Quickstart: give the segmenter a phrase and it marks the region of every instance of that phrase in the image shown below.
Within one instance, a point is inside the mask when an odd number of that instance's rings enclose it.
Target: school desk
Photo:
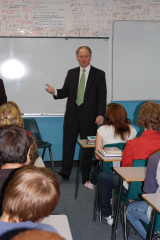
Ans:
[[[75,186],[75,199],[77,199],[79,186],[80,174],[82,166],[83,156],[83,151],[88,148],[95,148],[95,144],[89,144],[87,143],[87,139],[81,139],[77,140],[77,142],[80,146],[79,159],[79,163],[77,169],[76,179]]]
[[[150,194],[142,194],[142,198],[153,208],[150,221],[148,233],[147,231],[147,238],[145,239],[150,240],[151,240],[154,233],[153,230],[154,232],[155,219],[156,213],[157,211],[160,215],[160,193],[154,193]]]
[[[118,222],[119,213],[120,209],[121,198],[122,188],[123,180],[127,181],[128,182],[139,182],[144,181],[146,174],[146,167],[116,167],[112,169],[120,176],[120,178],[118,188],[117,209],[116,207],[115,214],[114,223],[112,227],[112,231],[111,240],[115,240],[116,238],[116,234]]]

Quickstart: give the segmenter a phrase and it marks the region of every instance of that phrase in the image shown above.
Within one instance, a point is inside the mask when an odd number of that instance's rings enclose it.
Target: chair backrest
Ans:
[[[23,118],[24,124],[24,128],[29,131],[34,138],[37,143],[37,144],[42,141],[43,141],[41,137],[41,136],[36,120],[33,118],[25,118],[24,120]]]
[[[157,211],[156,213],[156,217],[155,221],[154,232],[160,231],[160,215]]]
[[[102,171],[105,172],[112,172],[113,170],[113,162],[103,162]],[[117,143],[111,144],[107,144],[103,147],[116,147],[123,151],[126,144],[125,142],[123,143]]]
[[[129,185],[129,187],[127,195],[123,195],[122,193],[122,201],[126,202],[127,201],[129,200],[127,199],[140,200],[140,195],[142,194],[142,190],[143,182],[130,182]],[[147,164],[147,160],[145,159],[140,159],[138,160],[134,160],[132,166],[133,167],[145,167]]]

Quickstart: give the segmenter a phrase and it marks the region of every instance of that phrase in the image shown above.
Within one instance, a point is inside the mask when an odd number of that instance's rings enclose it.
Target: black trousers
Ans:
[[[68,177],[70,176],[73,164],[73,161],[78,134],[80,134],[80,138],[82,139],[86,139],[88,137],[86,136],[96,135],[97,127],[98,126],[94,123],[88,126],[85,125],[85,121],[84,120],[85,118],[84,113],[83,104],[79,107],[75,105],[75,109],[72,110],[75,112],[74,117],[72,124],[65,124],[64,122],[63,137],[63,152],[62,167],[61,171],[64,175]],[[82,170],[82,182],[84,183],[90,179],[90,174],[92,163],[92,159],[94,151],[94,149],[90,148],[92,149],[83,149],[83,153]]]

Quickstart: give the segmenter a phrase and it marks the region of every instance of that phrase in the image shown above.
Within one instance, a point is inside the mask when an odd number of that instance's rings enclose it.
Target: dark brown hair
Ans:
[[[9,215],[9,221],[14,222],[18,218],[20,222],[27,221],[31,221],[36,222],[41,220],[51,214],[51,213],[55,208],[58,202],[60,194],[60,187],[59,183],[53,173],[49,169],[45,168],[38,168],[34,166],[26,166],[19,170],[15,173],[12,179],[9,183],[6,190],[4,199],[3,204],[3,211]]]
[[[32,139],[28,134],[25,129],[22,128],[14,125],[8,125],[10,126],[5,126],[4,128],[0,130],[0,156],[1,162],[2,164],[11,163],[18,163],[22,164],[26,162],[27,160],[27,155],[30,147],[32,143]]]
[[[158,130],[160,126],[160,104],[153,101],[149,101],[145,103],[144,103],[141,108],[138,114],[138,119],[137,123],[141,126],[147,129],[148,130]]]
[[[130,134],[130,123],[127,117],[127,113],[123,106],[117,103],[111,103],[107,105],[106,112],[106,125],[109,125],[114,127],[114,130],[115,136],[121,136],[119,137],[123,140],[127,140],[126,139]]]

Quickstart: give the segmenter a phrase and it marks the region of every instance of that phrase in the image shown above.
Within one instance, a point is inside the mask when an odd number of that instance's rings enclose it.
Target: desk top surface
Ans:
[[[87,139],[78,139],[77,141],[80,145],[81,147],[86,148],[95,148],[95,144],[89,144],[87,143]]]
[[[43,223],[48,224],[52,226],[56,229],[59,234],[67,240],[73,240],[69,224],[68,219],[66,215],[49,215],[49,216],[43,219],[42,222]]]
[[[142,198],[150,205],[154,208],[155,208],[158,213],[160,213],[160,193],[153,193],[151,194],[142,194]]]
[[[116,173],[123,179],[126,181],[130,182],[143,181],[144,181],[146,174],[146,167],[117,167],[113,168]]]
[[[121,161],[122,159],[122,157],[105,157],[101,155],[98,151],[95,151],[95,154],[103,161],[108,162],[117,161]]]

